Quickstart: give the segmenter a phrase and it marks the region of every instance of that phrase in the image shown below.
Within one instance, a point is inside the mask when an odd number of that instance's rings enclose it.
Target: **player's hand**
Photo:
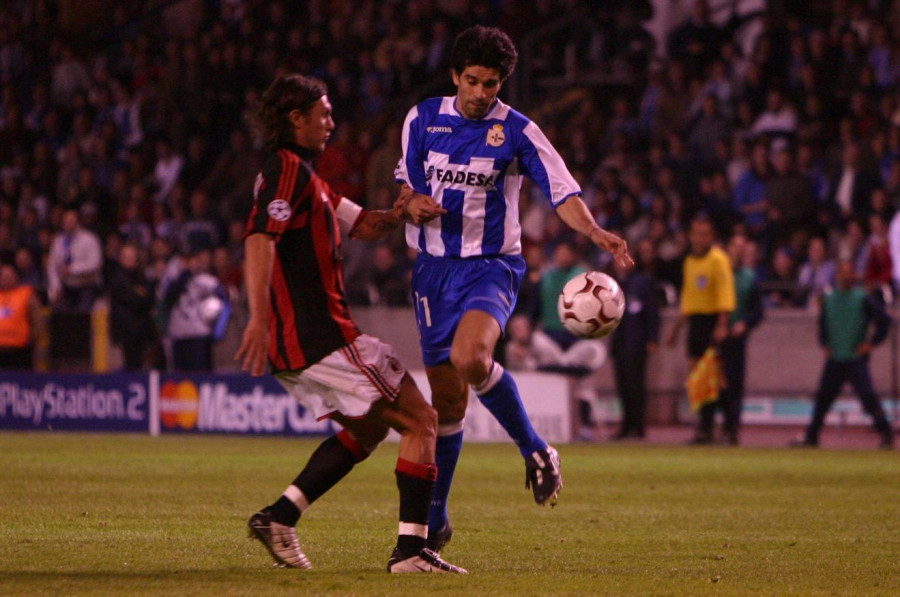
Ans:
[[[627,244],[625,240],[620,237],[601,228],[597,227],[592,230],[589,236],[594,243],[612,254],[616,263],[622,268],[629,269],[634,266],[634,262],[627,249]]]
[[[649,342],[647,343],[646,344],[646,349],[647,353],[651,355],[657,353],[659,349],[659,345],[655,342]]]
[[[443,208],[430,196],[414,192],[405,205],[405,210],[409,218],[413,223],[418,224],[426,223],[448,212]]]
[[[867,342],[861,342],[857,347],[856,352],[858,356],[863,357],[868,356],[871,352],[873,347],[872,347],[871,343]]]
[[[745,335],[747,331],[747,324],[743,321],[738,321],[732,326],[731,331],[731,336],[735,338],[739,338]]]
[[[406,220],[411,221],[416,224],[426,223],[448,212],[436,203],[432,197],[416,192],[408,185],[404,183],[401,187],[400,193],[393,205],[393,213],[402,220]]]
[[[250,321],[245,329],[240,347],[235,355],[235,360],[242,361],[242,369],[249,372],[255,376],[263,375],[266,371],[268,348],[268,330],[265,324]]]
[[[393,203],[392,208],[392,214],[403,222],[411,219],[406,211],[407,204],[415,193],[406,183],[401,185],[400,192],[398,196]]]

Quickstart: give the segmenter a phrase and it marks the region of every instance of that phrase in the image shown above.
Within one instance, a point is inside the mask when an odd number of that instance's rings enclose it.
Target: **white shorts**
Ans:
[[[373,337],[363,334],[351,343],[331,353],[320,361],[301,371],[286,371],[278,373],[275,377],[292,396],[320,420],[338,412],[349,417],[359,418],[367,414],[373,403],[383,398],[393,402],[398,397],[401,380],[406,372],[396,355],[393,347]]]

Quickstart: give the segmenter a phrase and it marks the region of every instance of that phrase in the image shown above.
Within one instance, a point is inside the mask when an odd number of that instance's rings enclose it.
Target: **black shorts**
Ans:
[[[712,337],[719,315],[717,314],[694,314],[688,316],[688,357],[699,359],[712,343]]]

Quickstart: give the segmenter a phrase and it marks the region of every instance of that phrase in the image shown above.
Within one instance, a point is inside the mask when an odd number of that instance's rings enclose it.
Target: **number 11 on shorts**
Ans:
[[[424,320],[426,327],[431,327],[432,325],[431,315],[427,296],[419,296],[419,292],[415,292],[416,300],[417,303],[421,303]]]

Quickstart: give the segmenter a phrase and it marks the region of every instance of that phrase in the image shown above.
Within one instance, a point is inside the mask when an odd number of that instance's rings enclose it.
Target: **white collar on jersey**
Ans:
[[[491,107],[487,113],[482,119],[476,120],[469,119],[460,113],[456,107],[455,102],[458,96],[448,96],[443,98],[439,112],[439,114],[445,114],[460,118],[467,121],[476,122],[494,119],[505,120],[510,108],[498,98],[495,99]]]

